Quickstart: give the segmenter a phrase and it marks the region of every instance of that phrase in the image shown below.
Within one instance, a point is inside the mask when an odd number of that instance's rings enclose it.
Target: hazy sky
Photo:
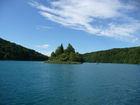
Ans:
[[[82,53],[108,49],[113,48],[131,47],[136,46],[140,46],[140,1],[138,0],[0,0],[0,37],[8,40],[22,45],[28,48],[34,49],[45,54],[50,54],[56,47],[62,43],[66,47],[67,44],[70,43],[75,47],[76,51]]]

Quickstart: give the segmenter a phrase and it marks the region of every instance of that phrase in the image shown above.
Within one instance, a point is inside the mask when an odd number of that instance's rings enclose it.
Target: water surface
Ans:
[[[140,65],[122,64],[107,64],[103,63],[97,64],[92,63],[76,64],[49,64],[40,62],[14,61],[0,61],[0,105],[140,105]]]

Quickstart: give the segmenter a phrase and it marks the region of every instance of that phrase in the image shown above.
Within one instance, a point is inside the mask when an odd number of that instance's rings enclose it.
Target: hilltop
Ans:
[[[83,54],[83,58],[85,62],[95,62],[100,63],[98,62],[105,63],[120,63],[135,64],[140,64],[140,47],[132,47],[130,48],[116,48],[108,50],[102,51],[100,51],[88,53]]]
[[[40,53],[35,51],[36,50],[29,49],[17,44],[11,42],[3,39],[1,37],[0,39],[0,60],[21,60],[34,61],[38,61],[47,60],[48,58],[48,57]]]

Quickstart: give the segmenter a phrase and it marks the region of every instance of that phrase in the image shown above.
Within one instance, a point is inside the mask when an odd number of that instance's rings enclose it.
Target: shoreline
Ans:
[[[82,64],[82,62],[78,62],[66,61],[44,61],[44,63],[59,64]]]

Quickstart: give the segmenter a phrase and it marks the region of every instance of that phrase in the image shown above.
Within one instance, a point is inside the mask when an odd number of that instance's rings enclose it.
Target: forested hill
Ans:
[[[48,59],[48,57],[42,54],[35,51],[21,46],[14,43],[12,43],[1,38],[0,39],[0,60],[26,60],[33,61],[31,60],[35,61],[39,61],[46,60]]]
[[[133,47],[129,48],[118,48],[102,51],[93,52],[89,53],[83,54],[83,58],[85,62],[95,62],[100,63],[98,62],[109,63],[121,63],[136,64],[140,64],[140,47]]]

